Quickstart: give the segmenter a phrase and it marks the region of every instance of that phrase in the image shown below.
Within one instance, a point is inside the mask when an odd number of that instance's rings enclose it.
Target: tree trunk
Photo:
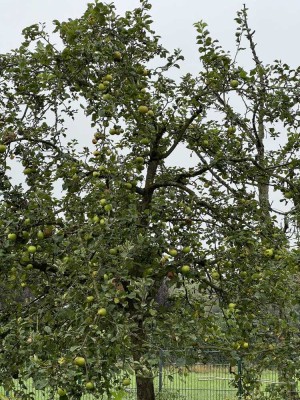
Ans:
[[[137,376],[136,377],[137,396],[137,400],[155,400],[154,383],[152,378]]]

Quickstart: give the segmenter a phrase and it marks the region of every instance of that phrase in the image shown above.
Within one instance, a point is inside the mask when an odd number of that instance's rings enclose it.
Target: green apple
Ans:
[[[230,135],[231,134],[236,132],[236,127],[234,126],[229,126],[231,127],[228,127],[227,131]]]
[[[77,356],[79,357],[75,357],[74,362],[74,364],[81,367],[85,366],[86,362],[84,357]]]
[[[144,158],[140,156],[139,156],[135,158],[135,162],[139,164],[143,164],[144,162]]]
[[[63,397],[66,396],[67,392],[63,389],[62,388],[58,388],[57,393],[59,396],[59,397]]]
[[[144,145],[148,145],[150,143],[150,139],[146,138],[142,138],[140,141],[140,143]]]
[[[186,265],[183,265],[181,268],[181,272],[184,274],[188,274],[190,271],[190,266]]]
[[[110,83],[113,79],[113,76],[111,74],[107,74],[103,79],[105,81],[109,81]]]
[[[94,296],[87,296],[86,299],[87,302],[89,303],[94,301]]]
[[[105,200],[107,199],[103,198],[100,200],[100,205],[103,206],[105,205],[107,201]]]
[[[154,115],[154,114],[153,110],[149,110],[147,113],[148,116],[153,117]]]
[[[242,347],[245,349],[249,348],[249,343],[247,342],[243,342]]]
[[[123,386],[129,386],[131,384],[131,380],[128,378],[124,378],[122,382]]]
[[[228,309],[232,311],[236,308],[236,304],[234,303],[229,303],[228,305]]]
[[[37,234],[37,238],[42,240],[43,238],[44,240],[44,235],[43,231],[39,230]]]
[[[1,154],[5,153],[6,149],[6,145],[2,144],[0,144],[0,152]]]
[[[90,382],[86,382],[85,386],[87,390],[93,390],[95,387],[94,383],[89,381]]]
[[[191,250],[192,249],[188,246],[184,247],[183,246],[182,252],[185,254],[189,253]]]
[[[133,186],[132,185],[130,182],[127,182],[123,185],[128,189],[132,189]]]
[[[92,220],[94,223],[98,223],[100,219],[99,219],[98,215],[94,215],[92,219]]]
[[[274,249],[272,248],[268,248],[270,249],[265,249],[264,251],[264,255],[267,257],[272,257],[274,254]]]
[[[138,111],[142,114],[147,114],[149,110],[147,106],[142,105],[138,107]]]
[[[117,52],[114,52],[113,57],[114,61],[118,62],[122,60],[122,55],[119,51],[115,51]]]
[[[173,257],[175,257],[178,253],[176,249],[171,249],[167,252]]]
[[[101,92],[102,91],[106,90],[106,86],[102,83],[101,82],[98,86],[98,88]]]
[[[118,249],[116,248],[111,248],[109,251],[110,254],[113,255],[117,255],[118,251]]]
[[[105,308],[102,308],[98,309],[98,310],[97,314],[101,316],[106,316],[107,314],[107,310]]]
[[[106,225],[106,219],[102,218],[102,220],[101,218],[99,222],[100,224],[102,226]]]
[[[17,237],[18,236],[14,233],[9,233],[7,236],[8,240],[13,241],[15,241]]]
[[[220,274],[216,271],[212,271],[211,276],[212,278],[218,280],[220,278]]]
[[[106,100],[107,101],[112,99],[112,95],[108,93],[107,93],[102,96],[103,100]]]
[[[101,132],[96,132],[94,135],[94,137],[96,140],[105,139],[105,135]]]
[[[230,85],[232,88],[236,88],[240,85],[239,84],[238,80],[233,79],[233,80],[230,81]]]
[[[293,193],[292,191],[288,191],[284,193],[284,197],[288,199],[292,199],[294,194]]]
[[[34,172],[33,168],[28,168],[30,167],[26,168],[23,170],[24,175],[28,175]]]
[[[32,254],[36,253],[37,249],[37,247],[33,245],[29,245],[27,249],[28,253]]]
[[[110,212],[112,209],[112,205],[111,204],[107,204],[104,206],[104,210],[107,212]]]

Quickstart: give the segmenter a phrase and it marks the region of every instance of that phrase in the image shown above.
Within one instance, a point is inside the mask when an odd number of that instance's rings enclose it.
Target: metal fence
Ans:
[[[157,400],[257,400],[300,400],[298,385],[297,379],[290,382],[286,380],[280,382],[279,375],[277,371],[270,369],[265,369],[260,375],[255,383],[255,388],[249,396],[248,390],[245,366],[241,360],[231,361],[219,352],[203,352],[200,357],[189,351],[173,351],[161,350],[160,355],[159,364],[154,381]],[[27,381],[28,393],[33,393],[34,400],[53,400],[49,390],[42,391],[34,389],[32,382]],[[136,390],[133,376],[132,379],[132,385],[124,390],[123,394],[118,397],[123,400],[136,400]],[[15,391],[8,393],[0,390],[0,400],[5,399],[17,399],[16,395],[18,387],[16,383]],[[92,394],[86,394],[82,396],[82,400],[94,400],[100,397],[96,397]],[[104,396],[99,398],[105,400],[108,398]]]

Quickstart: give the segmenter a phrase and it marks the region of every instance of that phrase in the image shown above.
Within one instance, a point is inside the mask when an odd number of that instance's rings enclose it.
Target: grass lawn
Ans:
[[[189,368],[164,367],[161,381],[162,385],[162,390],[158,398],[161,400],[232,400],[237,399],[237,394],[236,377],[236,373],[230,373],[229,366],[223,365],[196,365]],[[262,381],[264,387],[277,381],[277,374],[270,371],[265,371],[262,377]],[[132,379],[132,386],[125,391],[128,392],[122,397],[117,400],[135,400],[135,386],[133,376]],[[32,388],[32,384],[28,382],[29,391],[35,392],[35,400],[50,400],[50,396],[46,392],[36,391]],[[82,397],[82,400],[92,400],[96,398],[91,394],[87,394]],[[158,375],[155,379],[155,386],[158,393],[159,381]],[[4,390],[0,388],[0,399],[6,399],[6,397],[1,397],[5,395]],[[11,392],[9,399],[14,399]]]

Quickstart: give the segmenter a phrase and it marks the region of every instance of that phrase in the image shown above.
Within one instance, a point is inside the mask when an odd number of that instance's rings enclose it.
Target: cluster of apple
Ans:
[[[81,356],[74,357],[73,364],[81,368],[87,367],[86,366],[86,360],[85,358]],[[94,390],[95,388],[95,383],[92,381],[86,381],[85,384],[85,388],[90,391]],[[63,397],[67,396],[67,392],[64,388],[60,387],[57,389],[57,393],[59,397]],[[129,377],[125,376],[122,381],[122,385],[125,386],[129,386],[131,383],[131,381]]]
[[[112,204],[108,203],[106,198],[101,198],[99,202],[100,205],[106,213],[110,214],[110,213],[113,209],[113,208]],[[100,226],[105,226],[107,223],[107,219],[103,217],[102,218],[95,214],[91,219],[93,223],[98,224],[99,222]]]
[[[138,112],[143,115],[146,115],[152,117],[154,116],[154,114],[153,110],[149,109],[148,106],[144,105],[140,105],[138,108]]]
[[[44,228],[40,229],[36,232],[35,238],[39,240],[43,240],[43,239],[51,237],[53,234],[54,230],[53,226],[45,226]],[[28,241],[30,238],[32,231],[31,233],[27,230],[23,230],[21,236],[22,240]],[[7,236],[7,239],[12,242],[16,241],[18,236],[17,233],[13,232],[9,232]],[[31,222],[29,218],[24,219],[24,226],[29,226]],[[36,250],[31,249],[33,251],[27,250],[31,253],[34,253]],[[31,247],[31,248],[36,246],[28,246]]]
[[[282,259],[283,254],[282,251],[278,250],[276,250],[273,248],[265,248],[263,251],[263,255],[268,258],[272,258],[278,261],[278,260]]]
[[[78,356],[74,359],[73,364],[79,367],[85,367],[86,365],[86,361],[84,357]],[[94,382],[90,381],[87,381],[85,384],[85,388],[88,390],[92,390],[96,387],[95,386]],[[62,388],[58,388],[57,393],[60,397],[64,397],[67,395],[67,391],[66,390]]]
[[[108,88],[113,80],[113,78],[111,74],[109,74],[105,75],[102,79],[102,81],[103,82],[99,83],[98,88],[100,91],[107,91]]]
[[[243,349],[248,349],[249,347],[249,343],[243,340],[236,342],[234,347],[238,350],[242,348]]]
[[[102,93],[103,91],[102,99],[106,101],[108,101],[112,99],[113,97],[109,92],[109,88],[113,79],[112,75],[110,74],[108,74],[103,78],[101,83],[99,83],[98,88]]]
[[[98,315],[101,317],[105,317],[107,315],[107,311],[105,307],[100,307],[97,312],[97,316]],[[86,297],[86,302],[89,303],[93,303],[95,301],[95,297],[91,295]]]
[[[15,246],[17,241],[23,246],[20,256],[19,262],[21,266],[25,267],[22,274],[21,279],[22,280],[21,285],[23,287],[27,286],[26,279],[27,276],[25,271],[29,271],[33,268],[33,264],[32,264],[34,256],[41,248],[41,241],[48,238],[52,236],[54,232],[54,226],[48,226],[40,227],[38,231],[31,229],[25,228],[31,224],[29,217],[23,221],[25,230],[21,232],[7,232],[7,239],[11,244]],[[14,265],[10,270],[11,274],[9,277],[10,280],[16,280],[16,268]]]
[[[182,267],[181,265],[180,271],[182,274],[187,275],[190,271],[190,266],[188,265],[183,265]],[[176,257],[178,254],[178,250],[173,248],[168,250],[168,254],[173,257]],[[192,249],[188,246],[186,246],[181,249],[181,250],[183,254],[188,254],[191,250]]]

